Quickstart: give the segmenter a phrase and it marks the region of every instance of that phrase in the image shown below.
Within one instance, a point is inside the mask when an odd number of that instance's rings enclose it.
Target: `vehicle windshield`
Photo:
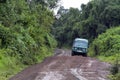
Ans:
[[[80,40],[78,40],[74,42],[73,46],[75,47],[88,48],[88,42]]]

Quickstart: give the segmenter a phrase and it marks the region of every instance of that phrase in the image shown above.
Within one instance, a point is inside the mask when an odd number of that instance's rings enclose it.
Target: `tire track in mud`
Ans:
[[[108,69],[111,65],[107,63],[103,62],[100,62],[99,60],[92,58],[88,57],[76,56],[71,56],[71,51],[69,50],[56,49],[55,51],[55,55],[51,57],[45,59],[42,63],[34,65],[25,69],[10,79],[11,80],[108,80],[107,77],[108,73],[109,75],[109,71]]]

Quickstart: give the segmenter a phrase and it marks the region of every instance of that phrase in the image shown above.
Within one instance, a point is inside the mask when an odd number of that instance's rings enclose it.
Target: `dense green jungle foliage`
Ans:
[[[59,41],[59,46],[61,46],[67,43],[68,45],[72,45],[71,44],[74,38],[78,37],[90,39],[88,40],[91,42],[100,34],[106,31],[106,29],[108,29],[114,26],[116,26],[120,25],[120,0],[92,0],[87,4],[82,4],[81,6],[81,10],[72,8],[68,9],[64,9],[64,7],[60,7],[60,8],[57,15],[56,21],[53,26],[53,33],[58,41]]]
[[[0,80],[6,80],[13,75],[27,66],[41,61],[46,57],[52,55],[52,52],[58,41],[58,46],[61,47],[68,45],[70,46],[71,45],[74,38],[78,37],[85,38],[89,39],[90,45],[90,52],[89,52],[91,56],[100,56],[99,58],[106,61],[114,63],[115,60],[115,66],[116,68],[119,64],[119,51],[120,45],[119,47],[120,39],[119,41],[120,33],[120,25],[120,0],[92,0],[87,4],[82,4],[81,6],[81,10],[73,8],[67,9],[63,9],[65,8],[61,6],[59,10],[58,11],[56,18],[54,16],[52,11],[55,7],[59,6],[57,4],[59,0],[4,0],[7,2],[4,2],[0,3]],[[114,72],[114,67],[112,73],[116,73],[112,76],[111,75],[112,80],[119,80],[120,76],[119,72]],[[115,28],[113,28],[117,26],[119,27]],[[56,40],[54,38],[55,36]],[[111,30],[106,30],[109,29]]]
[[[53,24],[54,20],[53,12],[50,9],[54,8],[57,5],[55,5],[58,0],[47,0],[47,2],[44,2],[44,0],[31,0],[33,1],[27,0],[6,0],[6,2],[2,3],[0,3],[0,80],[5,80],[9,78],[9,76],[13,75],[24,67],[28,65],[34,64],[41,61],[42,60],[46,57],[52,55],[53,48],[56,47],[57,42],[51,34],[50,31],[51,31],[51,27],[49,27]]]
[[[120,26],[117,26],[119,27],[109,29],[104,33],[102,33],[102,34],[98,36],[99,37],[95,39],[92,43],[89,49],[91,50],[89,51],[91,55],[95,56],[98,55],[103,55],[107,57],[112,56],[117,56],[119,59],[120,56],[117,55],[120,53]]]

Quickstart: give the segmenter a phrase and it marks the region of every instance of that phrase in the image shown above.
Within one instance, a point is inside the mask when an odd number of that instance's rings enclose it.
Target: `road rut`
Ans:
[[[70,50],[56,49],[55,52],[55,56],[50,57],[45,59],[42,63],[36,64],[29,67],[20,72],[8,80],[110,80],[106,77],[110,74],[109,70],[111,66],[110,64],[103,62],[100,61],[94,58],[78,56],[71,56],[71,52]]]

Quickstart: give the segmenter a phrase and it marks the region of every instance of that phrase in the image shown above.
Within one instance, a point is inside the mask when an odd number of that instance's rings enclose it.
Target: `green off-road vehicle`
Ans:
[[[76,38],[73,43],[72,50],[72,56],[77,55],[87,56],[88,48],[88,40],[87,39],[77,38]]]

